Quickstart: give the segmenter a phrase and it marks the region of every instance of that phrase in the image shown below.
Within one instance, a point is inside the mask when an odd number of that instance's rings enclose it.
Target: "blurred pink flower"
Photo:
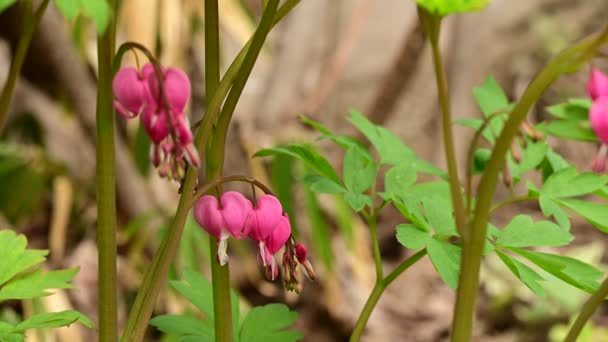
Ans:
[[[599,98],[604,96],[608,96],[608,77],[603,73],[599,69],[593,68],[588,82],[587,89],[589,95],[593,101]]]
[[[191,94],[191,87],[189,79],[183,71],[175,68],[162,68],[162,87],[153,64],[147,63],[139,74],[135,68],[125,67],[118,71],[113,81],[113,89],[115,97],[114,106],[121,115],[129,118],[133,118],[141,114],[141,122],[153,143],[151,157],[154,166],[159,168],[159,175],[177,179],[183,176],[187,162],[197,168],[200,164],[200,160],[193,142],[192,133],[184,111]]]

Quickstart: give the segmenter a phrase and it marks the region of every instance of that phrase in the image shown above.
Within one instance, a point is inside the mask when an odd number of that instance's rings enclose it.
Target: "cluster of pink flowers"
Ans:
[[[200,165],[199,156],[193,144],[193,138],[189,123],[184,111],[191,94],[191,87],[189,79],[183,71],[175,68],[162,68],[159,76],[155,71],[154,64],[148,63],[139,71],[132,67],[123,67],[115,75],[112,86],[115,98],[114,107],[119,114],[129,119],[134,118],[141,115],[141,122],[153,143],[151,157],[153,163],[158,169],[161,176],[176,179],[182,179],[187,162],[196,167]]]
[[[265,268],[268,278],[273,280],[277,278],[279,271],[275,261],[274,256],[279,250],[285,246],[283,277],[296,277],[294,260],[298,260],[304,267],[306,274],[310,277],[314,272],[306,257],[306,250],[304,246],[299,244],[294,244],[291,234],[291,226],[288,215],[284,213],[280,201],[273,195],[264,195],[258,198],[255,206],[241,194],[232,190],[223,194],[218,202],[216,197],[208,195],[201,197],[194,206],[194,216],[198,223],[211,235],[218,239],[218,249],[217,258],[221,265],[228,263],[227,246],[228,238],[233,237],[239,240],[248,237],[255,241],[259,247],[258,261]],[[289,264],[285,264],[287,260]]]
[[[600,173],[605,172],[608,158],[608,77],[599,70],[594,68],[591,73],[587,88],[588,94],[592,98],[593,103],[589,113],[589,117],[592,129],[599,138],[601,145],[597,155],[593,162],[592,167],[593,171]]]

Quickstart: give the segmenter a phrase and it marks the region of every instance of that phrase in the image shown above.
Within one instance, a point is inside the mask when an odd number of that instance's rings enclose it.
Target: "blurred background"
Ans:
[[[305,280],[301,295],[285,293],[279,282],[268,282],[257,264],[254,247],[244,241],[230,241],[233,286],[239,291],[244,306],[282,301],[300,313],[295,329],[304,333],[306,341],[346,341],[376,277],[365,223],[337,197],[314,195],[297,182],[307,172],[304,166],[287,158],[268,159],[250,158],[258,149],[295,141],[312,141],[318,136],[301,124],[297,116],[305,114],[342,134],[355,134],[344,118],[352,107],[396,133],[424,159],[444,166],[434,78],[429,49],[425,44],[412,0],[303,0],[271,34],[237,107],[228,141],[225,174],[247,174],[270,183],[292,215],[298,238],[307,244],[320,279],[315,284]],[[36,33],[12,101],[7,128],[0,141],[0,228],[10,228],[27,235],[31,247],[49,249],[49,268],[81,267],[74,283],[76,290],[63,291],[42,300],[47,311],[73,307],[95,319],[97,307],[95,173],[95,147],[96,45],[94,28],[83,18],[67,23],[51,4]],[[442,38],[455,119],[480,116],[470,91],[491,73],[514,101],[548,58],[571,42],[602,27],[608,16],[608,3],[604,0],[497,0],[481,12],[451,17],[444,22]],[[120,316],[122,326],[142,277],[176,208],[178,185],[159,178],[149,164],[149,141],[137,123],[118,118],[117,162]],[[191,122],[196,122],[204,114],[203,0],[122,0],[118,14],[118,42],[137,41],[157,53],[162,64],[184,68],[192,79]],[[494,268],[491,258],[485,265],[477,331],[480,341],[552,341],[587,296],[578,290],[558,287],[548,290],[547,300],[539,300],[511,275]],[[372,341],[444,341],[448,336],[454,297],[425,258],[387,289],[369,322],[365,339]],[[224,71],[254,30],[261,11],[261,0],[220,0],[220,17],[223,67]],[[170,276],[178,280],[186,268],[209,274],[209,251],[205,233],[190,218]],[[577,218],[573,220],[577,243],[565,253],[598,264],[606,258],[606,237]],[[0,85],[4,82],[21,27],[22,13],[17,5],[0,15]],[[561,78],[546,94],[530,116],[533,122],[546,117],[544,106],[575,96],[583,96],[588,69]],[[395,225],[404,221],[396,210],[387,209],[378,222],[385,268],[391,269],[408,255],[395,239]],[[593,145],[552,141],[558,150],[581,168],[589,168],[596,150]],[[188,303],[167,287],[159,298],[154,315],[187,311]],[[74,327],[48,337],[50,341],[94,341],[94,333]],[[458,126],[455,130],[461,169],[472,131]],[[516,212],[538,213],[537,207],[524,204],[500,211],[496,224],[503,223]],[[13,302],[0,308],[0,316],[27,313],[28,306]],[[606,307],[593,328],[608,341]],[[342,157],[338,150],[322,142],[318,146],[329,154],[338,168]],[[150,327],[149,341],[172,340]],[[143,56],[127,55],[126,64],[146,63]],[[251,197],[250,188],[239,189]]]

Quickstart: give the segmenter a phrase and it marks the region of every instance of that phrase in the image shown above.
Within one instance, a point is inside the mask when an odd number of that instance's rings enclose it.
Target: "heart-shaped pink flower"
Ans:
[[[174,114],[179,114],[183,113],[191,93],[191,84],[186,74],[181,70],[174,68],[168,68],[163,71],[163,85],[168,104]],[[159,84],[154,70],[152,64],[147,64],[142,71],[142,74],[148,76],[147,78],[149,93],[153,102],[160,106],[163,100],[160,93]],[[150,68],[152,68],[150,73]]]
[[[587,89],[588,93],[592,100],[596,101],[595,100],[601,97],[608,96],[608,77],[603,73],[599,69],[593,68],[587,85]]]
[[[252,210],[252,206],[251,202],[238,192],[231,191],[223,194],[220,200],[221,208],[215,196],[206,195],[200,198],[195,205],[194,210],[194,216],[198,223],[211,235],[218,239],[218,259],[222,265],[228,262],[227,247],[226,241],[231,235],[238,239],[244,238],[247,234],[246,228],[248,227],[249,216]]]
[[[257,207],[252,210],[248,236],[258,242],[260,256],[265,255],[265,241],[273,232],[283,217],[282,214],[282,207],[279,200],[275,197],[271,195],[262,195],[257,202]],[[267,266],[266,258],[262,258],[263,265]]]
[[[143,112],[147,105],[147,94],[146,83],[135,68],[131,67],[124,67],[117,72],[112,82],[112,87],[115,98],[113,103],[116,110],[119,114],[127,118],[134,118]]]
[[[286,214],[281,217],[280,223],[279,222],[270,236],[266,238],[265,243],[266,247],[272,255],[276,254],[285,244],[288,240],[291,235],[291,227],[288,215]]]
[[[592,129],[598,137],[604,144],[608,144],[608,96],[604,96],[596,99],[593,103],[589,113],[589,117],[591,124]]]

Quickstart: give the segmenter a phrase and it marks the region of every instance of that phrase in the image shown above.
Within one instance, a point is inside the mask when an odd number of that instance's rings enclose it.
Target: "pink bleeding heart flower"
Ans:
[[[260,255],[265,255],[264,246],[265,248],[265,241],[273,232],[283,217],[282,212],[282,207],[278,199],[271,195],[262,195],[257,202],[257,207],[251,211],[251,216],[250,225],[248,233],[249,237],[258,242]],[[265,258],[262,258],[263,266],[267,266]]]
[[[231,235],[238,239],[242,239],[246,234],[247,225],[252,208],[251,202],[238,192],[227,192],[223,194],[219,204],[215,196],[206,195],[200,198],[195,205],[194,210],[194,216],[198,223],[211,235],[218,239],[218,259],[221,265],[225,265],[228,261],[227,248],[227,240]]]
[[[146,83],[142,77],[134,67],[124,67],[119,70],[114,77],[112,84],[112,87],[115,98],[113,103],[116,110],[119,114],[129,119],[137,116],[143,112],[147,105],[147,95],[148,93]]]
[[[264,258],[262,259],[261,253],[258,258],[262,265],[268,265],[266,272],[270,279],[274,280],[278,274],[278,269],[275,260],[273,256],[282,248],[289,239],[291,235],[291,226],[287,214],[284,214],[272,233],[264,240]]]
[[[603,143],[608,143],[608,95],[603,97],[597,98],[593,103],[589,113],[589,118],[591,123],[591,127],[598,137]]]
[[[594,101],[599,98],[604,96],[608,96],[608,77],[603,73],[599,70],[593,67],[587,86],[587,90],[590,97]]]
[[[191,84],[186,74],[181,70],[174,68],[167,68],[162,71],[163,81],[163,87],[168,104],[172,112],[179,114],[183,113],[191,93]],[[158,105],[162,105],[164,100],[160,90],[158,79],[152,64],[147,63],[142,70],[142,74],[146,76],[149,92],[150,100]]]
[[[604,96],[596,99],[593,103],[589,113],[589,119],[593,130],[600,140],[601,144],[600,148],[592,164],[592,171],[599,173],[603,173],[606,169],[606,165],[608,158],[608,96]]]

